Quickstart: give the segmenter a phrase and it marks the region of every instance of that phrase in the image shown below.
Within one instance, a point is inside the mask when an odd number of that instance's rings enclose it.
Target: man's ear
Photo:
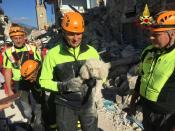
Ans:
[[[172,34],[175,39],[175,30],[173,30]]]
[[[172,30],[171,36],[175,43],[175,30]]]

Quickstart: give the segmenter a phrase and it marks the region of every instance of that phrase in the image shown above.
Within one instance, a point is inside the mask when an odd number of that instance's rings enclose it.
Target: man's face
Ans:
[[[159,48],[163,48],[167,46],[168,46],[169,42],[170,44],[170,39],[171,39],[168,33],[168,32],[163,31],[161,32],[151,32],[150,39],[153,45],[154,43],[155,47]]]
[[[82,33],[76,33],[68,32],[64,32],[65,36],[65,38],[70,46],[73,48],[77,48],[76,47],[80,45],[78,44],[80,44],[82,40],[82,35],[83,37]]]
[[[11,37],[12,41],[14,42],[15,46],[20,47],[21,47],[25,44],[26,40],[26,38],[23,34],[23,36],[15,36]]]

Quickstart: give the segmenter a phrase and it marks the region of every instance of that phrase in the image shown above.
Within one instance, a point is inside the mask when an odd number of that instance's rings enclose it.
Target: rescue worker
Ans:
[[[32,113],[34,113],[37,121],[34,121],[33,125],[34,131],[36,126],[37,127],[41,124],[41,120],[40,120],[36,118],[40,117],[41,111],[41,105],[38,101],[40,93],[41,92],[37,92],[37,91],[34,86],[35,86],[32,82],[22,78],[21,75],[20,69],[24,62],[28,60],[36,60],[41,61],[41,57],[39,52],[37,51],[36,47],[28,44],[26,44],[26,33],[24,29],[24,28],[17,24],[12,24],[9,31],[9,35],[13,42],[13,46],[9,48],[7,48],[4,54],[3,65],[5,69],[5,76],[4,74],[5,79],[8,89],[8,94],[9,96],[14,94],[14,92],[21,92],[21,97],[16,102],[17,105],[24,117],[25,118],[27,119],[28,127],[30,127],[32,121],[31,121],[33,116]],[[34,107],[33,111],[32,109],[32,104]],[[13,84],[12,86],[12,82],[13,80]],[[31,91],[32,93],[29,92]],[[32,129],[27,129],[30,130]]]
[[[175,68],[175,10],[169,11],[163,11],[156,15],[155,25],[154,23],[150,29],[150,39],[153,45],[149,45],[142,53],[141,57],[140,70],[140,74],[137,80],[135,89],[135,93],[131,100],[131,106],[135,106],[134,105],[139,95],[140,96],[140,100],[143,111],[143,125],[145,131],[172,131],[175,127],[175,122],[174,124],[175,116],[175,100],[174,102],[175,94],[175,86],[174,82]]]
[[[77,125],[77,121],[79,120],[83,131],[98,131],[97,124],[97,114],[96,105],[91,92],[89,90],[94,91],[94,87],[96,83],[95,79],[86,80],[88,81],[81,83],[79,79],[78,80],[79,71],[81,67],[86,60],[92,58],[99,59],[99,56],[96,50],[92,47],[82,42],[83,35],[84,29],[84,22],[83,18],[80,13],[74,12],[68,12],[64,14],[61,25],[64,38],[62,42],[55,47],[49,50],[44,60],[40,78],[41,87],[45,89],[55,93],[56,113],[56,118],[58,130],[63,131],[76,131]],[[85,100],[84,98],[86,97],[89,92],[89,98]]]

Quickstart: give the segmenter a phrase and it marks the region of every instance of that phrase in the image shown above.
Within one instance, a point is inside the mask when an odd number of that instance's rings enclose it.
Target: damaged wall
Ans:
[[[168,5],[172,4],[168,4],[174,1],[172,0],[144,0],[146,1],[135,0],[129,1],[131,0],[107,0],[106,3],[106,7],[96,7],[90,10],[87,10],[85,15],[86,23],[86,30],[85,34],[88,38],[89,36],[91,37],[87,40],[94,44],[95,47],[99,50],[100,50],[107,47],[114,46],[109,43],[115,43],[113,42],[114,40],[116,44],[120,44],[126,45],[130,44],[137,48],[142,49],[149,43],[148,36],[148,31],[145,30],[139,26],[139,20],[138,22],[139,17],[143,12],[146,3],[148,4],[150,11],[152,15],[156,14],[159,10],[163,10],[167,9]]]

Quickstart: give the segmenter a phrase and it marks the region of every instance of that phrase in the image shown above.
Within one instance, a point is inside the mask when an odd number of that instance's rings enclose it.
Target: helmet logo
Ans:
[[[146,4],[143,12],[143,16],[140,16],[140,19],[141,23],[139,23],[145,25],[149,25],[153,24],[153,19],[150,15],[149,8],[148,10],[148,5]]]
[[[78,27],[78,22],[76,20],[74,23],[74,28],[77,29]]]

